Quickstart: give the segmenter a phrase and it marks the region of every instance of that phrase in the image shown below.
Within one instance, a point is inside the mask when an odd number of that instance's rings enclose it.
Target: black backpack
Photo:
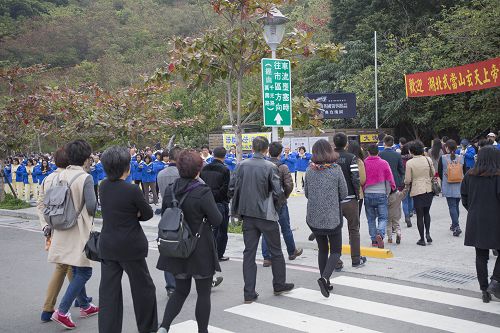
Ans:
[[[163,213],[158,226],[158,237],[157,242],[160,255],[173,258],[180,258],[184,259],[189,258],[196,248],[197,242],[201,235],[205,221],[200,226],[198,232],[194,236],[186,221],[181,207],[188,194],[189,193],[184,194],[180,201],[177,201],[174,191],[174,184],[170,185],[170,189],[172,196],[172,207],[167,208]]]

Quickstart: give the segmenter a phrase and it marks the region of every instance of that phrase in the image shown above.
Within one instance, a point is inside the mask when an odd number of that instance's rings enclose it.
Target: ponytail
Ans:
[[[456,156],[457,144],[454,140],[451,139],[446,142],[446,146],[448,149],[450,153],[450,156],[451,160],[455,160]]]

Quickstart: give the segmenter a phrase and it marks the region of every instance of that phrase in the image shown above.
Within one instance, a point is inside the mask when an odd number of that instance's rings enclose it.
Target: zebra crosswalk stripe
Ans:
[[[345,276],[341,276],[331,279],[333,285],[339,285],[356,288],[359,288],[371,291],[384,293],[416,299],[450,305],[455,307],[459,307],[497,314],[500,314],[500,302],[483,303],[479,297],[476,298],[438,291],[402,285],[378,281],[374,280],[357,278]]]
[[[373,315],[428,327],[456,333],[469,333],[473,332],[490,333],[498,333],[500,328],[475,322],[447,316],[391,305],[380,303],[338,295],[332,295],[331,298],[324,298],[317,290],[313,290],[302,288],[298,288],[283,296],[292,298],[352,311]]]
[[[376,331],[348,324],[334,321],[301,313],[259,303],[254,303],[246,305],[241,305],[224,310],[231,313],[265,322],[299,331],[314,333],[320,333],[329,332],[327,333],[342,332],[371,333],[376,333],[379,331]]]
[[[191,333],[198,332],[198,329],[197,322],[193,320],[189,320],[178,324],[172,325],[170,328],[169,333]],[[210,333],[234,333],[234,332],[226,330],[211,326],[207,326]]]

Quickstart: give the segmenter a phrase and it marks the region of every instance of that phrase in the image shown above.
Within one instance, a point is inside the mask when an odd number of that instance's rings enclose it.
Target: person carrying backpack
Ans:
[[[177,316],[190,292],[192,282],[194,278],[198,295],[195,312],[198,325],[198,332],[204,333],[208,332],[208,326],[210,315],[211,302],[210,298],[214,272],[221,271],[211,228],[220,226],[223,218],[218,209],[211,188],[197,180],[203,167],[203,160],[198,152],[185,150],[180,153],[176,165],[179,172],[180,178],[167,188],[162,205],[162,215],[173,207],[173,192],[183,214],[183,220],[192,232],[199,235],[194,251],[186,258],[176,257],[165,255],[159,244],[160,255],[157,265],[158,270],[171,272],[175,276],[176,286],[175,291],[168,301],[160,328],[157,332],[164,333],[169,331],[171,323]],[[162,236],[161,228],[158,235]],[[158,227],[162,228],[162,221]],[[158,242],[161,243],[161,236]]]
[[[456,154],[457,144],[455,141],[450,139],[446,143],[446,149],[447,153],[441,157],[438,163],[438,173],[442,183],[442,193],[444,197],[446,197],[449,209],[450,216],[452,221],[450,229],[453,233],[453,236],[458,237],[462,232],[459,225],[459,207],[461,195],[460,192],[461,183],[464,176],[463,172],[464,156]]]
[[[43,183],[40,194],[39,212],[47,222],[49,230],[45,229],[51,236],[51,243],[48,253],[48,261],[52,263],[70,265],[72,269],[73,277],[67,288],[58,308],[52,315],[51,320],[68,329],[75,329],[76,325],[71,317],[70,308],[73,301],[77,298],[80,308],[80,317],[85,318],[95,315],[99,312],[99,308],[91,303],[86,296],[85,285],[92,275],[92,267],[90,261],[86,256],[84,250],[85,245],[89,238],[97,203],[92,176],[85,172],[83,167],[90,157],[92,150],[89,144],[83,140],[77,140],[69,143],[64,147],[70,165],[60,172],[56,172],[48,176]]]

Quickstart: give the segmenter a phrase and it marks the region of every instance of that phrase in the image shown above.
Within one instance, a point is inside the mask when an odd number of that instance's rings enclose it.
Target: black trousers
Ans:
[[[485,249],[475,248],[476,252],[476,268],[477,276],[481,291],[485,291],[488,287],[489,283],[488,278],[488,263],[490,251],[489,249]],[[493,273],[491,279],[500,282],[500,257],[497,257]]]
[[[341,255],[342,247],[342,227],[337,227],[331,234],[327,235],[315,234],[318,247],[318,264],[321,276],[327,280],[329,280]]]
[[[101,262],[101,278],[99,290],[99,302],[100,308],[98,320],[99,333],[122,333],[123,310],[122,279],[123,271],[126,272],[129,278],[137,326],[139,333],[145,333],[156,332],[158,328],[157,308],[156,297],[156,290],[148,269],[145,259],[140,260],[120,262],[108,260]]]
[[[263,234],[266,240],[271,255],[273,280],[273,287],[276,289],[284,286],[286,279],[286,269],[284,257],[282,251],[281,244],[280,231],[278,222],[244,216],[242,229],[245,248],[243,254],[243,274],[245,286],[244,287],[244,296],[246,299],[255,297],[256,293],[255,289],[257,272],[257,268],[255,260],[257,248],[260,240],[260,236]]]

